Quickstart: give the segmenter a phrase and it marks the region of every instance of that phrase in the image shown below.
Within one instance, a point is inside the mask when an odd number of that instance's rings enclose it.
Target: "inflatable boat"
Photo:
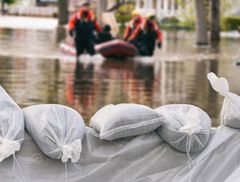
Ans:
[[[129,43],[119,39],[115,39],[117,40],[114,40],[99,44],[95,46],[96,51],[101,54],[105,57],[107,58],[118,57],[132,57],[136,56],[138,52],[136,48],[136,47]]]
[[[138,53],[138,52],[135,46],[129,43],[119,39],[115,39],[107,42],[95,45],[95,49],[97,53],[99,53],[106,58],[120,58],[135,57]],[[72,56],[76,56],[76,51],[73,44],[63,43],[60,46],[60,51],[65,54]]]

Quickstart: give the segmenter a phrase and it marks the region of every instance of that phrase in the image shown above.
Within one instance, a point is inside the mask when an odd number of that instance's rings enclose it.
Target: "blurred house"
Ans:
[[[238,0],[227,0],[229,1],[225,2],[226,4],[224,9],[222,10],[225,16],[240,16],[240,1]]]
[[[162,19],[172,17],[176,17],[181,20],[182,19],[187,15],[193,15],[194,9],[194,1],[184,0],[137,0],[135,1],[136,7],[136,9],[140,10],[143,14],[150,12],[156,13],[158,19]],[[227,1],[221,2],[221,10],[224,16],[240,16],[240,1],[238,0],[229,0]]]
[[[138,9],[143,13],[141,14],[145,14],[148,12],[152,12],[156,13],[157,17],[160,19],[168,17],[176,17],[180,15],[182,10],[181,6],[179,5],[179,1],[177,0],[136,0],[136,9]]]

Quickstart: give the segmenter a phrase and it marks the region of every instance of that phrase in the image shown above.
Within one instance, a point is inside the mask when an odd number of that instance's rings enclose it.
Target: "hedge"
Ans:
[[[221,21],[221,26],[222,30],[227,31],[235,30],[239,30],[240,28],[240,17],[238,16],[229,16],[227,17],[223,17]]]

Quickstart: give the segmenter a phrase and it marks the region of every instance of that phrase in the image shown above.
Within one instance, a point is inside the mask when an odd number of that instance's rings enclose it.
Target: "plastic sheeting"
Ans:
[[[24,138],[24,119],[22,110],[18,107],[18,106],[6,92],[0,85],[0,162],[11,155],[15,154],[15,152],[20,150],[20,146],[23,142]]]
[[[27,182],[64,182],[67,174],[67,182],[92,182],[96,181],[101,182],[191,182],[222,182],[229,178],[231,180],[240,175],[240,159],[239,155],[240,151],[240,134],[239,130],[223,126],[218,128],[211,130],[211,138],[206,148],[201,152],[192,156],[194,167],[189,168],[187,154],[178,152],[162,140],[156,132],[152,132],[148,134],[114,141],[110,142],[102,140],[96,137],[97,133],[92,128],[86,128],[86,135],[83,140],[83,153],[82,151],[80,162],[76,164],[67,163],[67,173],[65,171],[65,165],[58,160],[52,160],[42,153],[33,142],[31,138],[27,135],[21,150],[17,155],[17,158],[21,167],[22,173],[17,170],[12,171],[13,159],[9,158],[0,163],[0,181],[9,182],[15,182],[23,179]]]

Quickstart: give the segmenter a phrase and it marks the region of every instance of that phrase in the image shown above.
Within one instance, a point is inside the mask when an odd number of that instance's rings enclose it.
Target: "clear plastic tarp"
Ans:
[[[156,132],[152,132],[144,135],[111,141],[100,140],[94,130],[90,128],[86,127],[86,135],[83,139],[82,144],[83,149],[79,163],[74,164],[70,162],[64,164],[59,160],[50,159],[39,150],[32,140],[30,136],[26,134],[26,138],[20,151],[16,155],[20,168],[13,171],[12,168],[14,161],[11,157],[0,163],[0,181],[9,182],[23,181],[30,182],[62,182],[66,181],[71,182],[94,182],[92,181],[104,182],[188,182],[192,181],[197,182],[221,182],[229,179],[229,182],[237,176],[240,176],[240,160],[239,156],[240,152],[240,134],[239,130],[230,128],[226,126],[222,126],[216,129],[212,129],[210,140],[207,146],[202,152],[191,155],[192,161],[190,166],[186,153],[178,152],[162,140]]]
[[[16,104],[3,88],[0,85],[0,162],[1,162],[8,157],[15,154],[15,152],[20,150],[20,147],[23,142],[24,138],[24,121],[23,112],[20,107]]]

